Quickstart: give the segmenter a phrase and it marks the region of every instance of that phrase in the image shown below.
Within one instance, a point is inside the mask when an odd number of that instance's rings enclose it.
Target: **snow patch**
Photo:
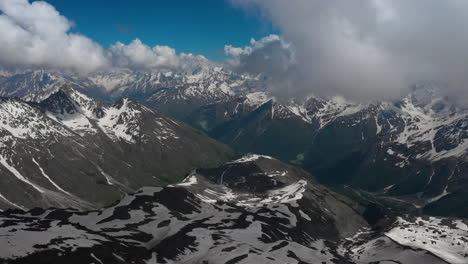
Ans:
[[[443,224],[442,219],[433,217],[426,219],[419,217],[412,221],[408,221],[400,217],[398,220],[398,225],[385,234],[387,236],[398,243],[402,245],[423,249],[428,251],[450,263],[459,264],[463,264],[467,263],[466,255],[468,248],[467,244],[468,234],[465,224],[457,221],[457,229]],[[447,219],[445,221],[453,221]]]
[[[269,156],[253,154],[248,154],[239,159],[233,161],[228,163],[243,163],[255,161],[262,158],[267,159],[275,159]]]
[[[10,165],[8,163],[4,158],[5,157],[0,157],[0,164],[1,164],[13,174],[16,178],[25,183],[29,185],[36,190],[41,193],[42,193],[46,192],[43,190],[43,188],[37,186],[33,183],[20,174],[20,172]]]
[[[197,184],[197,178],[195,174],[192,174],[190,175],[184,179],[181,183],[177,184],[177,186],[189,186]]]
[[[59,190],[68,195],[72,195],[70,193],[64,190],[53,181],[44,171],[38,162],[33,158],[32,159],[32,160],[38,167],[42,175],[55,187]]]
[[[131,143],[135,143],[134,137],[138,136],[140,132],[140,128],[136,123],[141,112],[130,107],[129,106],[129,100],[125,98],[121,107],[111,107],[104,109],[106,115],[97,122],[101,128],[111,139],[116,140],[121,139]]]

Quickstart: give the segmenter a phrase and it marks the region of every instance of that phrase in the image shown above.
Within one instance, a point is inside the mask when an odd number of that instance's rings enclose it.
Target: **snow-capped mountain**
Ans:
[[[89,79],[97,85],[102,86],[113,95],[150,96],[162,89],[165,90],[178,90],[180,99],[187,99],[199,95],[205,95],[209,94],[216,98],[220,98],[226,95],[233,95],[241,90],[245,90],[249,83],[258,80],[257,78],[228,71],[221,67],[201,67],[196,70],[189,72],[168,71],[148,72],[136,72],[128,70],[117,70],[110,72],[103,72],[90,75]],[[171,99],[179,99],[178,97]]]
[[[79,75],[55,71],[37,70],[31,70],[29,71],[23,71],[5,72],[2,79],[0,79],[0,96],[7,97],[17,97],[26,101],[37,102],[43,100],[59,90],[62,86],[66,85],[71,86],[75,89],[81,91],[87,91],[94,95],[99,95],[101,92],[101,88],[97,86],[87,78]]]
[[[13,210],[0,213],[0,261],[11,263],[229,263],[462,263],[466,263],[468,228],[465,221],[448,219],[406,216],[391,221],[380,230],[372,229],[363,218],[337,195],[319,184],[306,172],[269,157],[256,155],[249,155],[215,168],[194,170],[181,183],[163,188],[147,187],[125,197],[117,204],[97,211],[83,212],[67,209],[34,209],[27,212]]]
[[[70,207],[79,208],[97,208],[111,203],[120,198],[124,193],[133,191],[143,186],[159,186],[180,180],[193,167],[212,165],[225,161],[233,152],[227,147],[212,140],[180,122],[170,119],[131,100],[124,98],[113,104],[102,103],[87,96],[70,87],[64,87],[40,102],[26,102],[20,99],[0,98],[0,208],[19,208],[24,209],[40,206]]]
[[[108,99],[124,95],[166,115],[186,122],[241,152],[255,152],[274,156],[302,167],[315,174],[320,181],[331,184],[344,184],[369,191],[378,192],[408,200],[408,195],[417,208],[431,204],[431,213],[449,215],[452,210],[444,210],[444,205],[434,206],[443,201],[463,200],[468,196],[464,190],[467,176],[467,151],[468,147],[467,122],[468,109],[453,104],[438,92],[438,83],[423,83],[415,86],[411,94],[397,102],[354,103],[340,97],[327,99],[313,96],[288,100],[278,99],[269,93],[261,76],[246,76],[218,67],[204,67],[192,72],[161,71],[157,72],[137,72],[126,70],[96,73],[86,76],[70,76],[66,74],[41,71],[13,73],[5,73],[0,85],[4,95],[17,96],[34,101],[44,90],[47,96],[65,81],[81,92],[99,91],[101,97],[105,94]],[[17,86],[23,89],[4,89],[15,80],[24,80]],[[24,76],[42,76],[42,83]],[[468,210],[458,210],[461,214],[468,217]]]
[[[464,200],[466,184],[468,152],[468,110],[453,104],[448,98],[441,96],[440,91],[434,84],[425,84],[414,87],[412,93],[398,102],[377,102],[366,104],[349,102],[339,96],[328,100],[312,96],[301,100],[280,101],[265,92],[258,92],[239,97],[228,102],[218,102],[204,106],[192,112],[185,120],[194,126],[206,131],[213,137],[226,143],[239,151],[260,153],[274,156],[298,165],[312,172],[323,182],[333,184],[349,184],[355,187],[396,196],[411,196],[410,200],[418,208],[437,202],[449,194]],[[434,214],[452,215],[449,210],[445,210]],[[463,215],[468,216],[464,210],[451,210]]]
[[[205,66],[189,72],[163,70],[155,72],[139,72],[123,69],[116,69],[112,71],[92,73],[87,76],[64,72],[42,70],[2,71],[0,82],[0,95],[7,97],[19,97],[27,101],[39,101],[58,91],[65,83],[79,91],[103,99],[111,100],[123,96],[138,100],[147,105],[164,112],[175,113],[180,112],[179,108],[185,106],[187,111],[213,102],[226,101],[241,95],[245,95],[252,91],[264,90],[260,76],[253,76],[240,74],[215,66]],[[181,112],[180,118],[185,117]]]
[[[226,102],[251,92],[264,89],[260,77],[239,74],[225,69],[221,67],[205,66],[190,72],[167,71],[151,72],[136,72],[125,70],[116,70],[112,72],[107,72],[92,74],[89,78],[95,85],[103,87],[111,97],[126,96],[137,100],[153,109],[155,109],[178,119],[183,119],[192,111],[202,106],[216,102]]]

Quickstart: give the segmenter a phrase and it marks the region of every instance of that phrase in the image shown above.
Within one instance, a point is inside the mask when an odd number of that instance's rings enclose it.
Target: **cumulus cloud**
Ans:
[[[298,93],[313,92],[325,95],[341,94],[347,97],[357,99],[395,99],[406,93],[408,87],[420,81],[435,80],[449,84],[446,92],[453,95],[466,94],[468,82],[466,71],[468,67],[468,34],[464,31],[468,26],[468,0],[429,0],[425,1],[383,0],[352,1],[346,0],[296,0],[292,1],[274,0],[232,0],[235,4],[247,9],[259,7],[264,17],[271,20],[280,30],[285,43],[290,43],[295,55],[296,66],[290,72],[289,82],[283,81],[284,86],[277,89],[290,89]],[[228,47],[226,52],[237,57],[243,54],[245,50]]]
[[[31,3],[27,0],[0,0],[0,64],[11,66],[32,66],[55,67],[65,68],[79,71],[81,72],[92,71],[106,66],[107,62],[103,48],[98,44],[86,37],[78,34],[68,33],[72,26],[71,22],[57,12],[54,7],[47,3],[40,1]]]
[[[165,66],[170,67],[175,67],[178,62],[178,57],[175,50],[173,48],[166,46],[156,46],[152,48],[142,43],[139,39],[136,39],[127,45],[118,42],[110,47],[110,50],[114,58],[115,64],[116,66],[140,69]]]
[[[287,71],[291,66],[295,64],[295,57],[294,52],[290,45],[277,35],[270,35],[259,40],[251,39],[249,46],[243,47],[234,47],[231,45],[227,45],[223,48],[226,55],[232,56],[232,59],[228,60],[230,64],[236,67],[240,70],[255,73],[274,73]]]
[[[186,53],[177,54],[175,49],[168,46],[158,46],[151,47],[144,44],[138,39],[136,39],[127,45],[119,42],[111,46],[109,50],[111,54],[114,67],[129,68],[135,70],[143,70],[163,68],[164,69],[184,69],[194,67],[198,65],[209,63],[208,59],[201,55],[185,54]]]
[[[144,44],[138,38],[127,45],[118,42],[107,49],[90,39],[82,35],[70,32],[73,23],[61,14],[51,5],[43,1],[36,1],[31,3],[27,0],[0,0],[0,66],[7,67],[40,67],[71,70],[86,74],[95,71],[122,67],[136,70],[177,69],[187,70],[211,62],[203,56],[183,53],[177,54],[173,48],[166,46],[158,46],[150,47]]]
[[[291,44],[286,42],[280,36],[272,34],[259,40],[251,39],[250,45],[243,47],[235,47],[227,44],[224,48],[224,53],[232,58],[227,61],[235,70],[240,72],[258,75],[259,74],[263,75],[266,79],[270,91],[276,92],[277,96],[281,93],[285,98],[291,96],[290,92],[291,80],[296,79],[294,75],[297,71],[297,64],[294,49]]]

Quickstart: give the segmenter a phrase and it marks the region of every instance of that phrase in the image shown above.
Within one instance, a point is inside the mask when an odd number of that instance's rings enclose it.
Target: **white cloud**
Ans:
[[[225,54],[232,57],[227,62],[237,71],[252,74],[262,74],[268,86],[268,89],[273,92],[278,96],[282,96],[287,98],[294,95],[294,91],[288,88],[294,84],[290,83],[296,78],[297,64],[294,47],[280,36],[272,34],[259,40],[251,39],[250,45],[243,47],[234,47],[230,45],[226,45],[224,49]]]
[[[150,47],[142,43],[139,39],[136,39],[129,44],[125,45],[119,42],[111,46],[109,50],[113,59],[113,65],[116,67],[131,68],[129,69],[140,70],[157,69],[161,68],[166,69],[185,69],[197,66],[201,64],[205,64],[209,63],[208,59],[200,55],[186,54],[185,53],[177,54],[175,49],[168,46],[158,46]]]
[[[224,50],[225,54],[231,56],[231,59],[227,61],[238,70],[253,73],[276,73],[279,71],[286,71],[295,64],[295,59],[294,50],[292,46],[284,41],[280,36],[272,34],[259,40],[251,39],[249,46],[243,47],[234,47],[231,45],[225,45]]]
[[[464,31],[468,26],[468,0],[436,0],[418,1],[396,0],[372,0],[360,1],[338,0],[296,0],[292,1],[276,0],[231,0],[236,4],[249,10],[253,7],[260,8],[263,16],[271,20],[281,30],[284,41],[293,45],[296,56],[297,66],[289,86],[282,88],[305,92],[314,92],[326,95],[340,94],[358,99],[390,99],[397,98],[407,92],[406,88],[418,81],[431,80],[441,81],[449,84],[448,94],[467,94],[468,80],[466,73],[468,66],[468,34]],[[243,52],[235,49],[233,52]]]
[[[139,39],[136,39],[127,45],[118,42],[110,47],[110,51],[114,59],[115,66],[136,69],[141,69],[163,67],[175,67],[178,63],[178,57],[175,50],[167,46],[156,46],[152,48],[142,43]]]
[[[31,3],[27,0],[0,0],[0,66],[13,67],[40,67],[70,70],[82,73],[88,73],[99,70],[106,70],[115,67],[123,67],[138,70],[152,70],[161,68],[186,70],[204,64],[212,63],[203,56],[183,53],[179,54],[171,47],[158,45],[151,47],[144,44],[137,38],[128,45],[117,42],[107,50],[89,38],[82,35],[70,32],[73,23],[63,16],[51,5],[42,1],[36,1]]]
[[[98,44],[88,38],[78,34],[69,33],[72,23],[56,11],[54,7],[45,2],[39,1],[30,3],[26,0],[0,0],[0,50],[0,64],[12,66],[28,66],[57,67],[70,69],[82,72],[92,71],[106,66],[107,62],[103,48]]]

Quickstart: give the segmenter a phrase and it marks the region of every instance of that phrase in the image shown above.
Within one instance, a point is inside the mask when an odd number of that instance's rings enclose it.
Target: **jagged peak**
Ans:
[[[65,115],[69,114],[73,115],[78,113],[83,115],[91,119],[97,119],[101,118],[104,114],[103,108],[106,106],[102,103],[76,89],[73,85],[66,84],[62,86],[56,91],[52,93],[45,99],[40,101],[38,104],[42,109],[44,111],[52,113],[56,115]]]
[[[70,96],[66,89],[60,89],[53,93],[39,103],[40,107],[45,110],[52,113],[57,114],[63,115],[68,114],[73,114],[79,111],[77,108],[76,103]]]

